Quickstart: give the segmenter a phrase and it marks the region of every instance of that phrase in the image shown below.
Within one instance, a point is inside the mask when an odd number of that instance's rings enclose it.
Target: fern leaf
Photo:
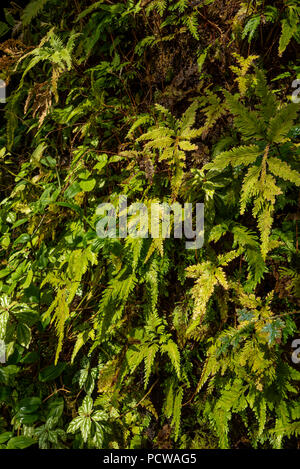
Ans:
[[[260,69],[256,69],[256,76],[257,82],[255,90],[256,95],[261,99],[261,103],[258,107],[266,122],[269,122],[272,117],[276,114],[277,108],[277,104],[276,99],[273,93],[268,89],[267,82],[265,74]]]
[[[169,418],[171,417],[173,413],[174,397],[174,380],[172,379],[170,384],[167,387],[167,393],[166,398],[164,404],[164,413],[167,418]]]
[[[265,259],[267,254],[269,251],[269,238],[270,236],[273,219],[271,209],[268,207],[266,207],[259,216],[258,219],[258,227],[261,234],[261,250],[263,258],[264,259]]]
[[[226,99],[227,106],[229,110],[235,117],[234,122],[236,127],[238,131],[242,133],[245,138],[248,139],[254,138],[261,139],[264,137],[265,131],[265,126],[259,117],[258,113],[254,111],[250,111],[239,102],[236,98],[226,91],[224,92]]]
[[[248,20],[243,30],[242,37],[244,40],[248,35],[248,42],[251,42],[260,24],[261,19],[260,15],[254,15],[253,17]]]
[[[253,166],[249,168],[247,173],[243,181],[240,203],[241,207],[240,212],[242,215],[245,211],[247,205],[252,198],[259,193],[259,189],[258,185],[261,167],[257,166]]]
[[[234,167],[241,165],[247,166],[255,162],[258,157],[262,152],[257,145],[252,145],[248,146],[244,146],[236,147],[231,150],[220,153],[212,163],[208,163],[203,169],[212,169],[223,170],[229,163]]]
[[[149,347],[148,348],[146,344],[144,347],[145,347],[144,355],[145,371],[145,376],[144,380],[145,382],[144,387],[146,388],[148,384],[149,380],[156,354],[159,350],[159,346],[157,344],[153,344]]]
[[[171,340],[169,340],[167,344],[163,344],[161,347],[161,351],[167,353],[173,365],[177,375],[178,379],[180,379],[180,356],[178,348],[176,344]]]
[[[174,427],[174,440],[177,441],[179,436],[180,425],[181,415],[182,405],[183,393],[183,389],[181,386],[176,393],[174,400],[173,413],[172,424]]]
[[[290,103],[284,107],[280,110],[277,113],[270,121],[268,129],[268,135],[267,133],[268,138],[271,143],[281,143],[287,135],[291,129],[293,122],[297,116],[297,111],[299,110],[299,106],[294,103]]]
[[[48,1],[49,0],[34,0],[29,3],[25,8],[23,12],[22,18],[22,22],[24,26],[28,26],[31,22],[41,11],[45,6]]]
[[[280,38],[279,43],[279,47],[278,52],[279,50],[279,56],[281,57],[284,51],[285,51],[293,36],[297,31],[297,24],[291,24],[289,20],[285,18],[282,22],[282,29]]]
[[[270,170],[274,175],[283,179],[291,182],[298,186],[300,186],[300,176],[298,172],[299,171],[294,170],[284,161],[280,160],[277,158],[268,158],[267,162]]]

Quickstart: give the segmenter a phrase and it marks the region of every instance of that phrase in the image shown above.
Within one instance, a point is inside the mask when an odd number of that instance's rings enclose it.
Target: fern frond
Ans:
[[[299,107],[296,103],[290,103],[278,111],[275,117],[271,118],[268,128],[268,132],[267,134],[268,140],[272,143],[281,143],[286,137],[292,126],[295,119],[296,119]]]
[[[145,347],[144,352],[145,374],[144,381],[144,387],[146,388],[148,384],[149,380],[156,354],[159,350],[159,346],[157,344],[153,344],[150,346],[143,346]]]
[[[228,151],[223,152],[217,155],[216,159],[212,163],[208,163],[203,169],[213,169],[222,170],[226,168],[230,164],[234,167],[241,165],[247,166],[255,162],[262,153],[261,149],[256,145],[252,145],[248,146],[244,146],[236,147]]]
[[[261,20],[261,16],[259,15],[254,15],[249,19],[244,27],[242,35],[243,40],[244,39],[248,36],[248,42],[251,42],[255,35],[260,24]]]
[[[293,36],[297,33],[298,25],[297,23],[298,21],[297,15],[295,14],[293,22],[288,19],[284,19],[282,22],[282,29],[280,38],[279,43],[279,49],[278,47],[279,56],[281,57],[284,51],[285,51]]]
[[[177,441],[179,436],[180,425],[181,415],[182,405],[183,393],[183,389],[181,386],[177,391],[175,395],[174,401],[173,412],[172,424],[174,427],[174,440]]]
[[[273,223],[272,210],[268,207],[266,207],[259,216],[258,219],[258,227],[261,234],[261,250],[263,258],[264,259],[265,259],[267,254],[269,251],[269,239],[271,231],[272,223]]]
[[[294,170],[284,161],[280,160],[277,158],[271,157],[270,159],[269,157],[267,163],[272,174],[287,181],[289,181],[297,186],[300,186],[300,176],[298,171]]]
[[[265,133],[266,129],[265,125],[260,118],[257,112],[253,111],[250,111],[239,102],[237,98],[236,98],[226,91],[224,91],[225,96],[228,109],[235,117],[234,120],[235,126],[242,135],[247,139],[255,138],[259,140],[263,138]]]
[[[262,70],[256,68],[256,78],[257,82],[255,87],[255,91],[256,95],[260,98],[261,102],[257,107],[264,118],[266,122],[269,122],[272,117],[276,114],[277,108],[277,102],[275,96],[272,92],[268,87],[266,77]]]
[[[27,5],[23,11],[22,18],[22,22],[24,26],[28,26],[31,22],[42,10],[45,6],[48,1],[49,0],[35,0],[33,1],[32,1]]]
[[[246,175],[243,181],[241,196],[240,201],[240,214],[244,214],[247,205],[253,197],[259,194],[259,189],[258,184],[261,168],[258,166],[251,166],[248,170]]]
[[[167,353],[173,365],[177,375],[178,379],[180,379],[180,354],[177,345],[172,340],[168,340],[167,344],[162,344],[161,347],[161,351]]]

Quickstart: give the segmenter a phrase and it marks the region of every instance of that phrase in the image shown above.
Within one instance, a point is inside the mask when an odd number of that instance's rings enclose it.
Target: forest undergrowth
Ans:
[[[300,103],[300,1],[231,0],[98,0],[17,0],[3,8],[0,29],[0,313],[0,449],[40,448],[185,449],[300,448],[300,353],[299,317],[300,293],[299,219],[300,195]],[[204,243],[200,249],[186,249],[185,239],[162,236],[136,237],[99,237],[96,226],[105,220],[97,207],[108,202],[116,209],[124,196],[129,204],[142,203],[150,213],[153,204],[204,204]],[[129,223],[139,226],[135,212],[130,214]]]

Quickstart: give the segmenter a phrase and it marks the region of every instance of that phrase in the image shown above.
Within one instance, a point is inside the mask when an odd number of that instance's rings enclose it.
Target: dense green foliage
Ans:
[[[298,243],[300,146],[299,105],[292,98],[292,83],[300,74],[300,63],[296,55],[300,40],[300,1],[136,0],[33,0],[20,7],[13,1],[0,22],[0,78],[7,83],[7,102],[1,105],[0,156],[0,339],[6,343],[6,363],[0,364],[0,448],[125,448],[294,448],[300,433],[300,368],[291,360],[293,340],[297,338],[299,323],[300,268]],[[107,201],[117,205],[120,195],[127,196],[129,203],[142,202],[148,207],[155,202],[205,202],[205,241],[202,249],[186,250],[184,239],[162,238],[98,238],[96,231],[98,205]]]

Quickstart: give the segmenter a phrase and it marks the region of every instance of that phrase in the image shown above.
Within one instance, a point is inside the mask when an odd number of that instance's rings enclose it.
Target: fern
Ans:
[[[281,29],[281,33],[279,39],[278,51],[279,57],[281,57],[293,38],[299,42],[299,25],[300,9],[297,1],[291,0],[285,4],[280,10],[274,5],[265,5],[263,11],[258,13],[253,6],[249,8],[249,4],[245,9],[245,3],[240,10],[241,15],[247,16],[246,22],[243,29],[242,36],[243,40],[248,36],[248,42],[251,42],[257,35],[258,27],[260,27],[262,32],[264,24],[271,23],[277,23]],[[249,19],[249,13],[251,14]]]
[[[104,336],[108,331],[110,327],[115,328],[117,324],[117,322],[121,317],[127,301],[128,297],[134,288],[137,281],[136,277],[133,273],[128,275],[128,268],[125,266],[115,278],[111,279],[103,294],[101,301],[100,301],[98,314],[99,318],[97,336],[99,340],[103,340]]]
[[[199,40],[198,26],[197,13],[193,13],[191,14],[186,16],[184,20],[184,23],[187,27],[193,37],[197,40]]]
[[[253,17],[248,20],[244,27],[242,37],[244,40],[248,35],[248,41],[251,42],[254,37],[259,26],[261,21],[261,19],[260,15],[254,15]]]
[[[183,391],[182,387],[180,387],[175,395],[174,400],[173,410],[172,425],[173,425],[175,430],[174,434],[174,438],[176,442],[177,440],[179,435],[180,425],[181,413],[182,405]]]
[[[249,296],[243,295],[240,298],[241,303],[252,310],[240,310],[239,317],[239,325],[221,333],[215,344],[211,345],[197,390],[198,391],[209,381],[209,392],[216,390],[218,394],[206,407],[206,415],[210,417],[218,435],[221,448],[228,448],[230,444],[228,439],[229,425],[233,413],[241,413],[249,407],[253,411],[258,423],[258,429],[252,436],[254,442],[267,437],[268,412],[272,411],[275,401],[277,408],[276,412],[278,417],[277,432],[281,433],[281,437],[290,433],[287,424],[292,413],[297,417],[295,410],[295,402],[288,400],[286,392],[294,379],[300,379],[294,373],[293,369],[278,360],[275,349],[276,337],[266,336],[266,323],[282,330],[283,324],[276,325],[276,320],[272,319],[272,314],[269,303],[272,297],[266,299],[265,303],[253,295]],[[285,375],[281,390],[276,386],[277,372]],[[281,446],[280,440],[276,440],[275,447]],[[254,335],[257,341],[252,341]],[[273,434],[277,430],[272,429]]]
[[[153,364],[155,359],[155,356],[158,351],[159,348],[157,344],[152,344],[154,345],[148,346],[144,352],[145,372],[145,387],[147,387],[152,369]]]
[[[177,195],[183,179],[185,166],[185,161],[186,157],[185,152],[197,149],[197,146],[191,143],[191,140],[195,138],[199,133],[191,127],[194,125],[198,103],[195,101],[186,111],[180,120],[174,119],[167,109],[160,105],[156,106],[159,112],[167,117],[166,125],[160,125],[149,130],[149,131],[137,138],[137,142],[145,142],[143,151],[145,155],[152,151],[154,159],[156,150],[158,153],[158,158],[161,162],[166,161],[169,166],[172,173],[171,182],[174,200]]]
[[[68,263],[66,274],[62,272],[60,276],[56,276],[52,273],[47,275],[41,285],[41,287],[48,283],[53,287],[58,289],[56,296],[48,309],[44,315],[45,320],[54,312],[51,322],[54,322],[58,339],[58,344],[55,357],[55,364],[57,363],[63,344],[65,324],[69,318],[70,314],[70,306],[73,300],[83,276],[86,272],[88,263],[97,264],[97,259],[93,252],[88,248],[85,250],[76,250],[71,253]]]
[[[28,26],[31,22],[42,10],[45,6],[48,1],[49,0],[33,0],[26,6],[23,12],[22,17],[22,22],[24,26]]]
[[[227,106],[230,112],[235,116],[234,119],[235,127],[242,133],[243,137],[247,140],[255,138],[261,140],[266,131],[266,125],[260,117],[258,113],[254,111],[251,111],[241,104],[239,100],[226,91],[224,93],[226,98]]]
[[[259,57],[250,55],[246,58],[243,57],[236,53],[231,54],[235,57],[238,63],[239,67],[235,66],[231,66],[231,68],[237,76],[236,80],[238,84],[239,89],[241,96],[244,96],[253,78],[253,76],[248,73],[249,69],[253,64],[253,62]]]
[[[204,139],[210,129],[213,128],[214,124],[222,117],[225,112],[225,104],[221,102],[221,100],[216,94],[212,92],[208,89],[205,90],[205,95],[200,98],[199,103],[201,111],[205,116],[205,121],[203,126],[199,130],[195,131],[195,136],[201,135]]]
[[[171,338],[170,334],[165,331],[165,322],[160,318],[156,312],[152,312],[149,316],[146,324],[144,330],[137,330],[135,336],[142,336],[141,343],[138,349],[134,347],[129,348],[127,355],[127,360],[130,373],[132,373],[143,360],[145,364],[145,372],[144,379],[145,387],[147,387],[157,353],[164,354],[165,352],[168,356],[174,369],[178,379],[180,379],[180,356],[178,348],[174,341]]]
[[[186,269],[188,277],[197,279],[195,284],[191,292],[194,299],[194,310],[192,320],[187,330],[187,334],[190,334],[202,321],[206,313],[206,306],[214,291],[216,286],[220,285],[226,290],[229,288],[225,273],[222,267],[226,265],[240,255],[241,251],[237,251],[233,251],[219,256],[217,260],[217,264],[207,261],[200,264],[189,267]]]
[[[287,5],[287,9],[286,16],[282,21],[282,28],[281,35],[279,41],[279,56],[282,56],[288,45],[293,37],[297,38],[299,36],[300,14],[300,9],[297,2],[292,2]]]
[[[283,192],[273,176],[283,179],[299,186],[300,180],[296,170],[292,169],[287,162],[283,161],[277,153],[278,149],[276,145],[284,144],[296,118],[299,107],[293,103],[281,107],[276,101],[273,94],[267,87],[262,72],[257,71],[257,88],[256,93],[261,101],[256,111],[250,111],[235,97],[225,92],[228,109],[235,115],[234,122],[238,131],[242,133],[244,140],[257,139],[258,143],[248,146],[241,146],[219,154],[213,162],[206,165],[205,169],[222,171],[230,164],[233,168],[242,165],[249,168],[243,182],[240,201],[242,215],[245,211],[248,203],[253,199],[253,215],[258,219],[258,228],[261,234],[261,250],[264,260],[271,247],[269,242],[273,219],[273,215],[276,199]],[[247,71],[247,61],[245,66]],[[268,169],[272,174],[268,173]]]
[[[167,353],[174,368],[176,372],[178,379],[180,379],[180,356],[179,351],[177,346],[173,340],[169,340],[166,344],[162,344],[161,347],[161,352],[163,352]]]
[[[19,90],[23,85],[23,83],[26,76],[31,69],[41,62],[47,61],[50,62],[52,68],[51,79],[51,89],[55,97],[56,101],[58,101],[57,85],[60,75],[65,71],[71,69],[72,65],[72,54],[75,44],[75,40],[79,33],[72,33],[69,38],[65,46],[61,40],[54,32],[52,28],[41,41],[38,47],[22,56],[17,63],[21,62],[29,57],[33,56],[27,65],[24,71],[19,86]]]

